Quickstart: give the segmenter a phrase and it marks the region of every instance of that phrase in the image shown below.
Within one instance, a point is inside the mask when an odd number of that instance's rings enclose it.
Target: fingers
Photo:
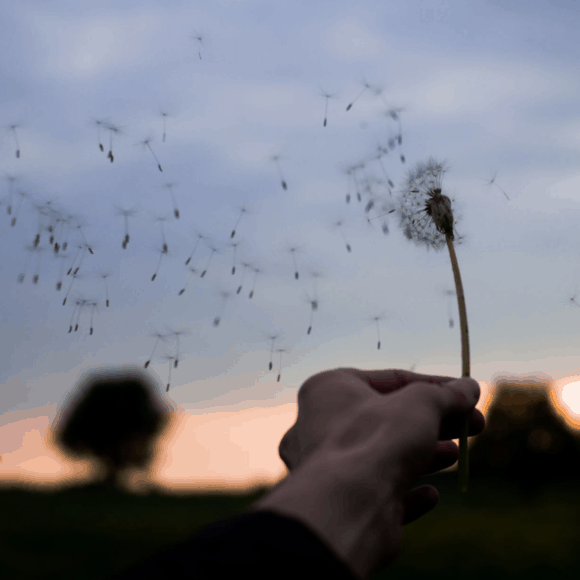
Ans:
[[[433,509],[437,504],[439,500],[439,494],[436,488],[430,485],[423,485],[406,492],[403,497],[403,519],[402,524],[405,525],[418,519]]]

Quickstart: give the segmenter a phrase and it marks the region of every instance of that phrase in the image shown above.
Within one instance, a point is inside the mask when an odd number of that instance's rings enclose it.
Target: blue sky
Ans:
[[[14,135],[5,129],[0,144],[1,343],[2,413],[61,403],[82,371],[95,366],[145,363],[152,351],[155,331],[183,330],[179,367],[173,369],[169,397],[187,410],[208,408],[292,396],[309,375],[336,366],[417,368],[418,372],[461,375],[460,340],[456,301],[451,304],[455,326],[449,329],[446,290],[454,287],[448,252],[430,253],[405,241],[393,216],[388,216],[389,235],[382,234],[379,218],[368,228],[364,211],[368,196],[360,204],[344,169],[365,161],[358,179],[384,179],[383,169],[371,155],[398,134],[399,126],[384,111],[400,106],[403,143],[383,158],[384,168],[395,184],[392,201],[409,168],[432,155],[449,163],[444,188],[456,201],[462,217],[457,229],[468,238],[457,250],[467,302],[473,378],[490,383],[494,374],[542,372],[557,378],[578,374],[580,308],[569,302],[578,284],[579,211],[578,30],[580,9],[575,2],[405,2],[159,2],[23,2],[4,4],[0,11],[0,119],[5,128],[16,123],[21,155],[16,159]],[[74,215],[95,254],[86,254],[66,305],[61,304],[72,278],[65,275],[57,292],[60,262],[48,246],[48,232],[41,231],[40,283],[33,285],[36,255],[31,258],[23,284],[17,282],[38,227],[38,208],[50,201],[60,215]],[[212,252],[201,243],[190,264],[197,270],[180,296],[189,274],[184,262],[195,246],[197,230],[210,237],[217,250],[204,278],[199,277]],[[97,301],[93,335],[89,335],[90,308],[82,309],[78,332],[67,333],[76,297]],[[150,368],[164,386],[169,369],[162,355],[175,355],[175,341],[168,341],[155,352]],[[109,133],[103,132],[104,153],[99,150],[95,119],[104,119],[122,128],[113,141],[114,163],[107,159]],[[282,332],[274,347],[285,349],[281,382],[276,382],[279,355],[269,372],[270,344],[265,335]],[[115,213],[115,205],[138,211],[129,221],[130,243],[123,251],[123,218]],[[25,193],[14,228],[8,214],[10,176],[14,177],[13,216],[21,193]],[[154,282],[162,235],[157,217],[163,217],[168,250]],[[252,300],[248,296],[255,275],[247,270],[239,296],[243,261],[260,268]],[[366,91],[347,113],[346,106],[361,92],[363,79],[383,89],[379,96]],[[316,291],[319,304],[309,336],[309,299]],[[222,306],[220,291],[231,291],[218,328],[211,324]],[[287,248],[300,245],[298,281]],[[164,170],[160,172],[150,151],[135,145],[147,137]],[[320,88],[338,96],[328,102],[328,126],[323,127],[325,101]],[[77,229],[69,238],[67,269],[80,236]],[[371,317],[382,313],[380,351]],[[167,183],[171,182],[181,217],[175,219]],[[282,189],[273,156],[278,154],[287,189]],[[101,271],[106,271],[111,305],[107,309]],[[233,242],[239,241],[236,273],[232,276]],[[339,220],[353,252],[347,251],[335,221]],[[249,209],[230,238],[241,205]],[[495,174],[509,201],[497,187],[485,185]],[[168,113],[164,143],[162,111]],[[315,289],[311,272],[322,273]],[[390,196],[380,183],[374,191]]]

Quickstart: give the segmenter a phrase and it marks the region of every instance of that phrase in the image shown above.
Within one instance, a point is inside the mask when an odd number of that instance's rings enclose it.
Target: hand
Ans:
[[[352,368],[341,368],[316,374],[305,381],[298,393],[298,415],[295,423],[284,435],[279,445],[279,455],[291,473],[325,441],[333,428],[342,421],[352,418],[355,409],[381,396],[400,393],[414,383],[444,384],[458,379],[450,377],[427,375],[396,369],[369,371]],[[459,447],[450,439],[459,438],[465,416],[460,406],[456,411],[444,419],[441,424],[431,461],[421,467],[416,478],[435,473],[452,466],[459,460]],[[424,485],[407,492],[404,497],[404,510],[403,525],[413,522],[427,513],[437,505],[439,497],[437,489],[430,485]],[[469,418],[469,436],[481,434],[485,425],[485,419],[482,413],[474,407],[480,396],[479,386],[473,381],[478,390],[470,396],[472,409]],[[393,399],[392,415],[402,412],[402,418],[411,417],[417,409],[411,400],[405,409],[397,409]],[[386,416],[382,419],[387,422],[390,417]]]
[[[364,579],[400,554],[401,526],[417,519],[435,507],[438,501],[437,489],[427,485],[409,489],[419,477],[450,467],[459,457],[458,447],[450,439],[458,438],[467,415],[469,423],[469,436],[483,432],[485,419],[475,406],[480,396],[479,386],[473,379],[430,376],[400,370],[368,371],[350,368],[343,368],[314,375],[304,383],[298,394],[298,416],[296,422],[284,436],[280,444],[280,455],[290,471],[290,476],[254,505],[252,510],[274,510],[304,522],[348,565],[358,578]]]

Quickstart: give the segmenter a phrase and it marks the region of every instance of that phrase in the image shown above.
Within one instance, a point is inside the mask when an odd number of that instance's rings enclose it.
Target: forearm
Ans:
[[[395,526],[391,522],[402,519],[402,509],[396,501],[392,486],[378,477],[372,479],[368,471],[348,464],[353,461],[361,461],[360,457],[345,458],[341,456],[334,460],[319,456],[310,458],[263,498],[251,506],[250,511],[267,510],[294,518],[308,526],[352,571],[359,580],[364,580],[377,570],[396,558],[400,551],[401,538],[395,532],[400,529],[400,522]],[[354,473],[363,473],[359,482],[349,475]]]

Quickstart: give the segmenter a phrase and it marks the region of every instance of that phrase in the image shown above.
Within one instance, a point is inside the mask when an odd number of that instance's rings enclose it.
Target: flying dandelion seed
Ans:
[[[162,110],[160,112],[161,117],[162,115],[163,123],[163,131],[162,140],[165,144],[166,140],[166,118],[168,117],[168,113],[166,111]]]
[[[82,247],[82,251],[79,262],[77,266],[73,271],[73,275],[76,275],[79,271],[83,261],[86,254],[87,249],[91,250],[90,249],[90,247],[86,244],[83,243],[81,246]]]
[[[177,330],[171,331],[170,336],[175,337],[176,343],[176,354],[174,358],[174,368],[177,368],[180,358],[180,339],[179,341],[180,336],[186,336],[189,332],[186,328],[181,330]]]
[[[79,274],[73,274],[72,277],[71,283],[63,301],[63,307],[66,303],[69,295],[76,280],[83,277]]]
[[[82,306],[84,300],[79,298],[75,300],[75,307],[71,316],[68,333],[71,333],[75,324],[74,320],[76,315],[77,315],[77,311],[79,311]],[[78,330],[78,322],[76,325],[76,329]]]
[[[60,260],[60,264],[58,280],[56,284],[56,291],[60,291],[62,287],[62,283],[64,275],[64,271],[65,261],[70,257],[66,254],[60,253],[62,254],[57,254],[56,257]]]
[[[273,359],[274,345],[276,340],[282,337],[282,333],[273,333],[269,334],[265,334],[265,338],[271,341],[270,358],[269,365],[269,369],[271,372],[273,365]]]
[[[86,305],[88,301],[87,299],[81,298],[77,298],[75,301],[77,316],[76,322],[74,325],[74,332],[78,331],[79,326],[80,322],[80,317],[83,309]],[[71,329],[72,327],[72,322],[74,321],[71,321]],[[70,328],[68,332],[71,332]]]
[[[19,144],[18,137],[16,129],[22,126],[22,125],[18,123],[15,123],[10,125],[9,124],[8,128],[13,134],[15,142],[16,147],[15,154],[17,159],[21,158],[20,157],[20,146]]]
[[[163,171],[159,161],[152,148],[150,144],[153,139],[149,137],[137,144],[140,145],[144,148],[142,149],[148,148],[152,154],[157,164],[159,171],[161,172]]]
[[[494,185],[502,192],[508,201],[510,200],[510,199],[507,194],[496,182],[497,171],[495,171],[491,180],[488,181],[486,185],[490,188],[493,184]]]
[[[122,244],[122,248],[126,249],[130,239],[129,232],[129,228],[128,221],[129,217],[134,217],[137,213],[137,209],[126,209],[121,207],[115,206],[117,215],[123,216],[124,222],[124,238]]]
[[[255,274],[253,284],[248,296],[250,300],[251,299],[252,299],[254,294],[255,288],[256,283],[258,274],[262,272],[262,271],[259,267],[255,267],[253,268],[252,268]]]
[[[214,319],[213,323],[214,327],[220,326],[219,325],[224,314],[226,304],[231,295],[231,293],[227,291],[220,291],[219,293],[222,298],[222,306],[219,313]]]
[[[209,248],[211,250],[211,254],[209,258],[205,268],[201,274],[200,278],[203,278],[207,272],[208,269],[213,257],[216,252],[218,252],[217,248],[214,247],[210,245]]]
[[[107,282],[107,278],[111,276],[113,272],[109,271],[103,271],[98,274],[100,278],[102,278],[104,283],[106,295],[106,307],[110,307],[109,295],[109,291]]]
[[[17,192],[20,197],[19,198],[19,202],[16,208],[15,213],[11,220],[11,227],[14,227],[16,224],[19,211],[24,199],[28,197],[28,194],[22,191]]]
[[[98,134],[98,142],[99,148],[101,152],[104,152],[104,147],[101,140],[101,128],[106,128],[108,125],[108,121],[103,120],[95,119],[92,123],[97,126]]]
[[[94,317],[95,309],[96,311],[98,305],[98,301],[96,300],[91,300],[86,304],[91,307],[90,328],[90,335],[93,335],[93,329],[94,331],[93,325]]]
[[[185,286],[179,291],[178,295],[183,295],[193,275],[197,273],[199,271],[192,267],[189,267],[188,269],[190,273],[189,277],[187,279]]]
[[[299,275],[298,268],[296,260],[296,253],[300,251],[302,249],[301,248],[297,246],[293,246],[286,250],[292,254],[293,263],[294,267],[294,275],[296,280],[300,279],[299,278]]]
[[[325,111],[324,116],[323,127],[327,127],[327,121],[328,105],[329,99],[334,99],[338,97],[339,96],[335,94],[327,93],[321,86],[320,88],[321,92],[320,94],[324,99],[325,97]]]
[[[384,320],[385,316],[382,314],[380,315],[374,316],[369,319],[367,319],[367,321],[371,321],[375,323],[376,325],[378,341],[377,344],[377,349],[379,350],[381,346],[380,332],[379,321]]]
[[[401,193],[399,215],[401,228],[408,239],[421,246],[438,250],[447,245],[453,270],[456,294],[458,302],[462,343],[462,376],[470,377],[470,360],[467,315],[463,288],[453,241],[458,244],[464,240],[463,236],[456,236],[455,227],[456,223],[451,199],[442,193],[442,179],[447,170],[443,163],[431,158],[427,163],[419,162],[409,174]],[[468,422],[466,418],[463,424],[459,446],[460,452],[458,469],[459,473],[459,492],[466,492],[468,485]]]
[[[281,168],[279,162],[280,157],[277,155],[273,156],[272,155],[272,159],[276,164],[279,174],[281,180],[281,184],[284,190],[287,190],[287,184],[283,176]]]
[[[7,214],[10,215],[12,214],[12,201],[14,189],[14,185],[18,179],[18,177],[11,175],[7,175],[6,178],[8,182],[8,193],[7,210]]]
[[[193,257],[198,246],[200,241],[203,239],[208,239],[206,238],[208,237],[201,233],[197,232],[196,234],[198,238],[198,239],[191,254],[188,258],[185,263],[185,265],[188,265]]]
[[[242,289],[246,271],[252,268],[251,264],[244,262],[242,262],[243,269],[240,284],[237,290],[236,294],[240,294],[240,293]]]
[[[162,248],[155,248],[155,252],[156,251],[160,254],[158,264],[154,274],[152,276],[151,281],[154,281],[156,278],[158,273],[164,256],[168,256],[169,252],[165,243]]]
[[[281,377],[282,365],[282,355],[284,352],[288,352],[288,350],[284,348],[280,348],[276,349],[276,352],[280,354],[279,368],[279,372],[277,378],[277,382],[280,382]]]
[[[173,187],[177,184],[173,183],[167,183],[163,186],[169,190],[173,204],[173,208],[175,219],[179,219],[180,215],[173,192]]]
[[[373,94],[377,96],[382,93],[382,89],[377,86],[372,85],[367,82],[363,79],[362,84],[364,88],[362,90],[355,98],[346,108],[346,111],[349,111],[352,107],[364,93],[369,89]]]
[[[161,341],[164,342],[167,337],[168,336],[159,332],[155,331],[152,336],[157,339],[156,340],[152,352],[148,360],[144,363],[144,368],[148,368],[152,360],[160,340]]]
[[[94,254],[94,253],[84,234],[82,230],[82,224],[75,225],[75,229],[79,229],[78,230],[82,237],[84,242],[84,244],[88,250],[90,254]]]
[[[308,335],[310,335],[312,330],[313,324],[313,316],[314,312],[318,310],[319,304],[319,303],[318,299],[313,297],[307,296],[307,302],[310,306],[311,307],[310,314],[310,319],[309,326],[307,332]]]
[[[236,261],[237,247],[240,243],[241,242],[237,242],[233,243],[229,243],[228,245],[233,248],[233,262],[231,274],[235,276],[236,266]]]
[[[190,38],[197,43],[198,47],[198,55],[200,60],[202,59],[201,52],[202,46],[203,48],[204,36],[200,33],[194,33]]]
[[[164,216],[159,216],[154,219],[159,222],[160,226],[161,235],[162,243],[162,249],[165,254],[169,251],[166,239],[164,224],[164,223],[168,218]]]
[[[72,263],[71,266],[67,272],[67,276],[72,274],[74,266],[78,257],[83,249],[83,244],[78,244],[77,247],[77,253],[74,258]],[[79,270],[75,270],[75,272],[77,271]],[[36,239],[35,242],[36,244]]]
[[[29,255],[25,260],[22,270],[17,279],[17,283],[23,283],[27,272],[29,263],[35,253],[37,257],[37,270],[35,276],[37,276],[39,271],[40,263],[40,256],[41,252],[43,252],[45,248],[32,244],[24,246]],[[38,278],[36,278],[35,285],[38,281]]]
[[[166,392],[168,392],[170,388],[171,382],[171,376],[172,366],[173,366],[172,362],[176,358],[171,355],[167,354],[163,356],[163,360],[169,363],[168,370],[168,381],[166,387]]]
[[[114,160],[113,151],[113,135],[117,136],[122,134],[121,128],[111,123],[105,123],[104,126],[107,131],[109,131],[110,142],[108,155],[107,156],[110,160],[111,164]]]
[[[240,214],[235,224],[230,236],[231,240],[234,237],[236,233],[236,229],[245,213],[248,213],[249,210],[244,206],[240,206]]]
[[[454,322],[452,312],[452,297],[456,296],[456,292],[454,290],[448,289],[444,289],[443,291],[443,295],[448,297],[448,318],[449,328],[453,328],[454,326]]]
[[[348,253],[352,252],[351,251],[351,246],[349,242],[348,242],[342,229],[345,223],[345,219],[340,219],[332,223],[332,227],[334,228],[338,228],[345,244]]]

